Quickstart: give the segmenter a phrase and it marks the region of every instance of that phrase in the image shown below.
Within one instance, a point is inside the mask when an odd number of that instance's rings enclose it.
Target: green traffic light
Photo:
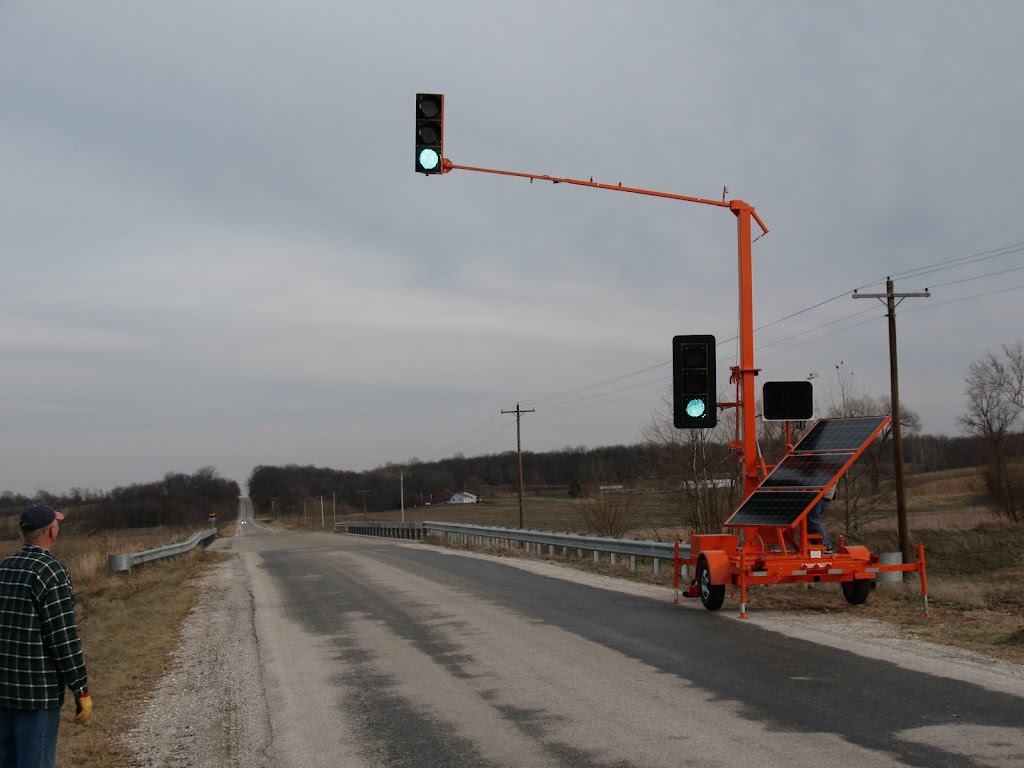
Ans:
[[[418,159],[420,167],[425,170],[434,170],[440,165],[440,156],[437,151],[431,148],[423,148],[419,154]]]
[[[704,400],[699,398],[693,398],[686,403],[685,410],[687,416],[693,418],[698,418],[703,417],[706,413],[706,404]]]

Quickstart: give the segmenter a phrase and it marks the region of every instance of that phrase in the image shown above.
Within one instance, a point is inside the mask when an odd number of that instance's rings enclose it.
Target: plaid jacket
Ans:
[[[18,553],[0,562],[0,708],[35,710],[58,708],[63,704],[65,688],[70,688],[77,697],[87,692],[87,675],[73,608],[75,598],[69,572],[49,551],[34,545],[24,545]]]

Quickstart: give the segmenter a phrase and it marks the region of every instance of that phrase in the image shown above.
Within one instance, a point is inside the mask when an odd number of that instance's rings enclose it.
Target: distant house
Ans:
[[[459,492],[461,493],[456,493],[448,500],[447,504],[470,504],[477,503],[478,497],[472,493],[466,492]]]

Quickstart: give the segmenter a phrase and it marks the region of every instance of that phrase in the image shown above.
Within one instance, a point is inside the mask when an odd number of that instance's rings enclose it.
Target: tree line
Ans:
[[[596,503],[602,484],[663,491],[679,522],[695,531],[716,532],[742,498],[737,455],[728,447],[736,432],[735,411],[723,411],[717,427],[705,430],[678,430],[673,427],[670,403],[665,402],[645,428],[642,443],[597,448],[567,447],[557,451],[523,453],[525,493],[561,490],[570,496],[588,497],[595,512],[591,527],[609,534],[629,528],[632,517],[626,495]],[[1024,408],[1024,346],[1018,341],[971,364],[965,377],[965,408],[958,420],[966,434],[959,436],[921,434],[920,416],[909,406],[900,408],[906,474],[982,466],[984,485],[981,495],[995,511],[1018,523],[1023,519],[1024,465],[1015,459],[1024,455],[1024,434],[1014,429]],[[296,465],[255,467],[249,479],[249,494],[259,514],[302,512],[306,499],[320,497],[341,505],[342,510],[376,512],[445,501],[456,491],[469,491],[484,499],[518,490],[518,456],[512,451],[473,457],[457,456],[430,462],[415,459],[360,472]],[[841,479],[831,508],[849,533],[871,519],[890,513],[893,505],[893,432],[891,424]],[[835,382],[825,388],[819,404],[822,417],[837,418],[886,414],[892,411],[889,399],[859,391],[843,361],[835,366]],[[759,422],[759,448],[768,467],[785,456],[787,441],[781,423]],[[790,441],[797,442],[805,425],[796,425]]]
[[[234,519],[237,515],[240,488],[236,481],[222,478],[214,467],[206,466],[191,474],[168,472],[161,480],[118,487],[108,492],[92,491],[76,488],[65,494],[56,494],[41,490],[31,497],[7,491],[0,494],[0,516],[7,521],[6,529],[11,532],[22,509],[30,504],[42,502],[64,511],[77,533],[125,528],[137,528],[174,525],[198,526],[207,524],[210,513],[221,519]]]
[[[256,466],[248,478],[249,495],[259,515],[301,513],[304,500],[321,497],[335,502],[347,512],[396,510],[403,503],[407,507],[446,502],[456,492],[466,490],[484,499],[518,490],[518,459],[515,450],[471,457],[460,455],[428,462],[415,459],[363,471],[353,471],[308,465]],[[584,494],[587,488],[602,484],[643,484],[668,488],[696,479],[717,480],[731,477],[737,460],[725,441],[706,440],[681,450],[672,450],[674,440],[651,440],[635,444],[590,448],[580,446],[545,452],[523,451],[524,486],[527,492],[563,491],[568,495]],[[988,449],[982,438],[921,435],[905,435],[904,446],[908,471],[932,471],[977,466],[985,461]],[[873,467],[876,486],[891,478],[890,443],[884,439],[863,460]],[[1007,448],[1019,455],[1024,454],[1024,434],[1007,437]],[[762,444],[777,454],[784,443],[777,439]],[[675,431],[677,440],[694,436]]]

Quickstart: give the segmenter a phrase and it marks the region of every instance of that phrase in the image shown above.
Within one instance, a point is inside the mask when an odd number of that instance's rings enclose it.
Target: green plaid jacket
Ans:
[[[73,609],[75,598],[69,572],[49,551],[34,545],[24,545],[18,553],[0,562],[0,708],[27,710],[53,709],[63,705],[65,688],[70,688],[76,697],[87,692],[87,673]]]

